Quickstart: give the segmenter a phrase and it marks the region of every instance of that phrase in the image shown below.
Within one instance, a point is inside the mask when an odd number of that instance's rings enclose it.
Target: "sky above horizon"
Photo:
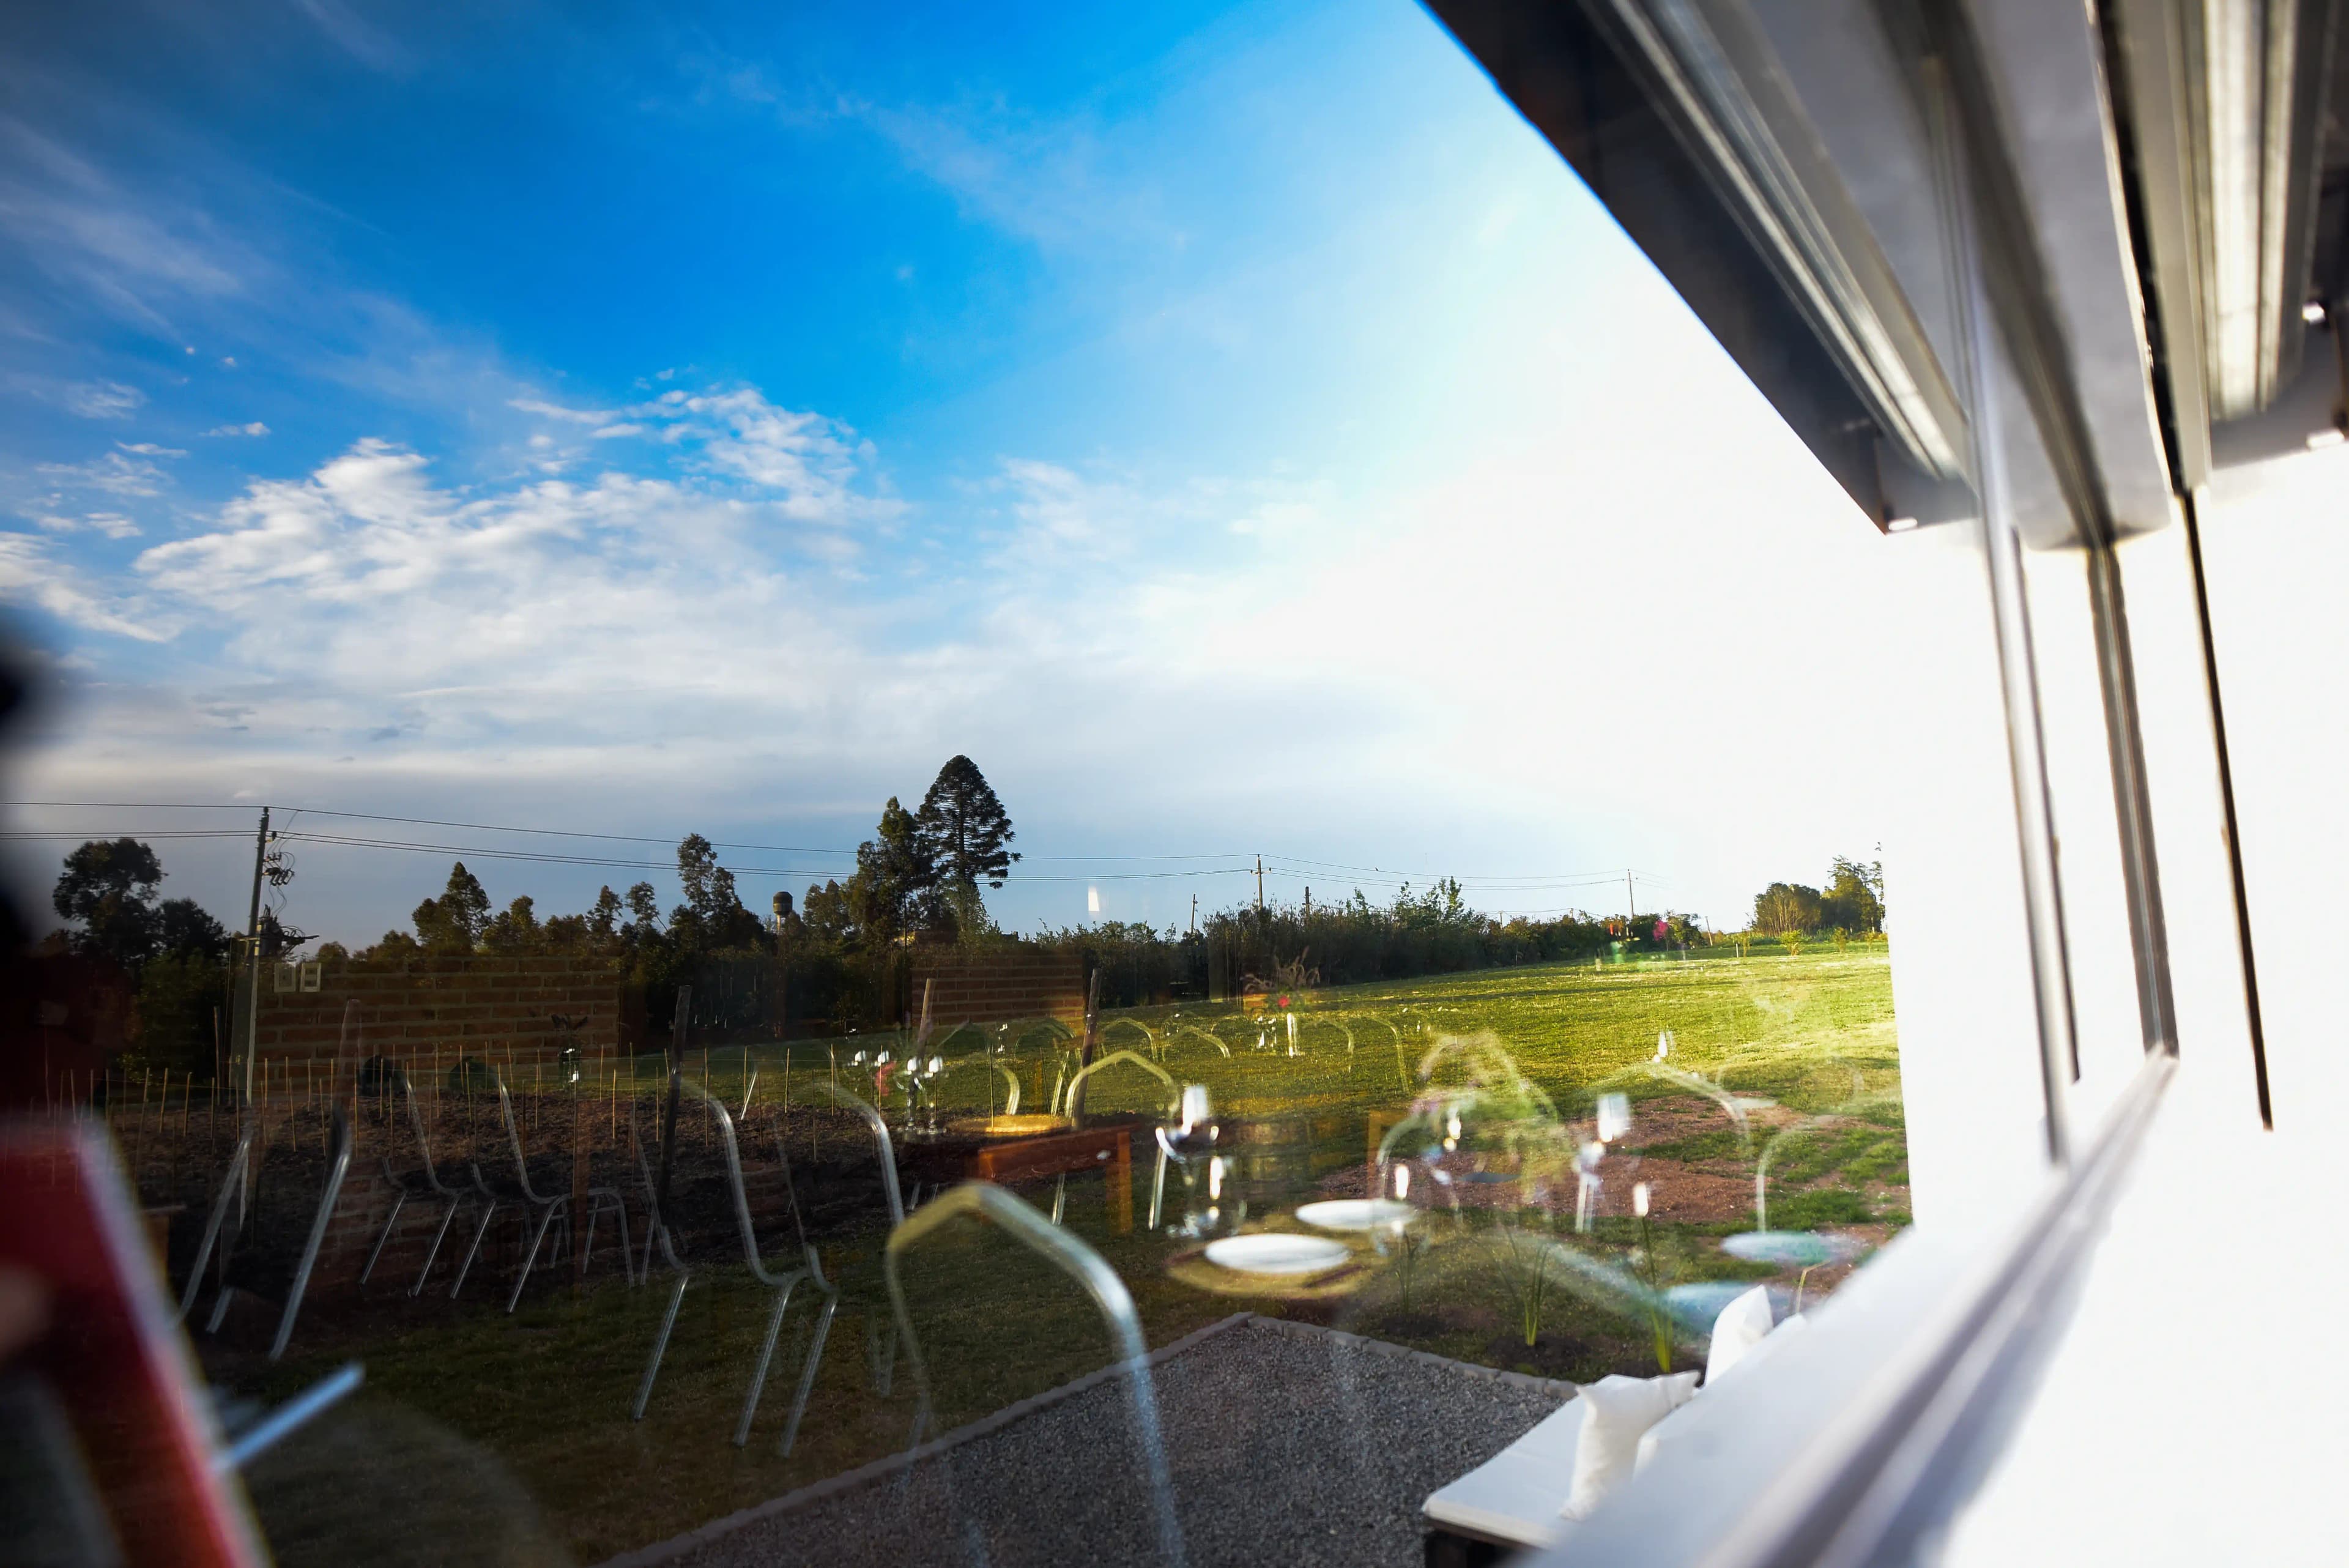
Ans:
[[[724,841],[750,906],[844,869],[890,794],[914,803],[947,756],[968,753],[999,788],[1030,857],[990,906],[1009,927],[1186,917],[1252,897],[1258,853],[1272,897],[1330,898],[1456,874],[1495,912],[1620,911],[1623,868],[1640,872],[1640,902],[1737,926],[1768,880],[1823,881],[1831,854],[1872,854],[1885,758],[1864,716],[1894,697],[1870,654],[1892,631],[1880,541],[1558,159],[1430,16],[1409,4],[803,10],[409,6],[290,0],[279,4],[11,8],[0,25],[0,592],[49,672],[49,694],[6,788],[10,802],[157,803],[11,810],[16,833],[243,832],[156,841],[178,895],[243,925],[254,806],[313,833],[431,848],[297,842],[286,919],[351,943],[398,926],[461,853],[499,903],[526,892],[552,914],[657,870],[685,831]],[[16,880],[39,900],[70,836],[9,844]],[[321,815],[330,811],[643,838],[559,838]]]

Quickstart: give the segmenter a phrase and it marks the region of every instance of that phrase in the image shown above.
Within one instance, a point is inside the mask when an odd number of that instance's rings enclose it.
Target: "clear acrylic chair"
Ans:
[[[445,1183],[438,1171],[426,1123],[406,1071],[395,1069],[397,1089],[403,1098],[419,1163],[415,1170],[396,1171],[389,1153],[382,1158],[379,1181],[394,1189],[394,1203],[359,1278],[363,1285],[368,1281],[409,1199],[442,1205],[440,1219],[422,1266],[408,1293],[411,1298],[420,1294],[453,1221],[462,1206],[479,1197],[475,1190]]]
[[[935,1409],[934,1388],[907,1305],[900,1262],[906,1251],[961,1216],[987,1221],[1076,1281],[1092,1300],[1108,1331],[1127,1386],[1134,1436],[1141,1449],[1151,1493],[1158,1562],[1177,1568],[1185,1562],[1185,1539],[1177,1513],[1142,1325],[1131,1296],[1114,1271],[1098,1253],[1008,1190],[988,1182],[968,1181],[947,1191],[893,1230],[885,1251],[885,1274],[897,1331],[904,1340],[919,1395],[907,1449],[918,1448]],[[952,1464],[951,1454],[943,1454],[939,1462]]]
[[[478,1163],[473,1166],[473,1187],[488,1205],[465,1265],[469,1269],[497,1208],[509,1199],[519,1204],[532,1233],[522,1267],[515,1276],[505,1311],[514,1313],[552,1227],[561,1222],[567,1235],[571,1221],[569,1191],[542,1194],[534,1188],[508,1088],[493,1067],[489,1075],[498,1101],[505,1145],[512,1162],[512,1188],[502,1193],[483,1177]],[[636,1282],[624,1200],[616,1188],[590,1187],[587,1230],[580,1243],[586,1252],[582,1264],[592,1263],[595,1222],[605,1210],[615,1214],[620,1231],[623,1266],[631,1285]],[[465,1272],[460,1271],[453,1296],[461,1286]]]
[[[778,1271],[761,1253],[750,1208],[734,1119],[720,1101],[698,1085],[683,1085],[683,1091],[702,1102],[712,1120],[724,1162],[728,1190],[745,1264],[755,1282],[773,1293],[765,1332],[751,1371],[732,1442],[737,1448],[746,1445],[765,1386],[778,1338],[792,1299],[802,1282],[812,1284],[823,1297],[780,1449],[786,1456],[792,1450],[838,1303],[839,1291],[823,1274],[816,1251],[800,1236],[801,1267]],[[691,1273],[675,1251],[666,1217],[656,1211],[652,1220],[659,1247],[677,1277],[634,1407],[633,1418],[642,1419]],[[637,1161],[652,1203],[658,1200],[639,1139]]]

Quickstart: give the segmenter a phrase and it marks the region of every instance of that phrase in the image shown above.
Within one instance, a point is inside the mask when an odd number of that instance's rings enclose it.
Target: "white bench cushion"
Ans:
[[[1557,1513],[1570,1488],[1584,1412],[1582,1400],[1573,1398],[1495,1457],[1428,1497],[1423,1513],[1431,1522],[1475,1539],[1516,1547],[1544,1547],[1554,1543],[1574,1526]]]

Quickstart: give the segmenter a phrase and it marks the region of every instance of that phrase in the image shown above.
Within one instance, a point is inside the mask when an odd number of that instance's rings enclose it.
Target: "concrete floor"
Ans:
[[[1317,1328],[1241,1315],[1161,1351],[1152,1371],[1189,1568],[1245,1564],[1418,1565],[1423,1560],[1420,1505],[1428,1493],[1490,1458],[1569,1397],[1570,1386],[1481,1368]],[[892,1460],[804,1490],[618,1560],[606,1568],[786,1568],[798,1564],[1012,1568],[1020,1564],[1144,1565],[1163,1561],[1125,1379],[1097,1375],[947,1437],[911,1464]]]

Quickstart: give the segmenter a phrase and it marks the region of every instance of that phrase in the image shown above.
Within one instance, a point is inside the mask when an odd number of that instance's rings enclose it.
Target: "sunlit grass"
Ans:
[[[1236,1160],[1282,1203],[1362,1179],[1372,1120],[1408,1109],[1422,1057],[1438,1038],[1490,1030],[1527,1080],[1568,1118],[1586,1117],[1602,1084],[1687,1125],[1642,1153],[1749,1183],[1753,1161],[1728,1124],[1697,1125],[1703,1100],[1644,1071],[1669,1029],[1671,1066],[1793,1113],[1773,1160],[1769,1212],[1775,1228],[1867,1227],[1905,1222],[1905,1170],[1889,968],[1881,950],[1608,967],[1546,966],[1327,990],[1303,996],[1296,1057],[1286,1033],[1226,1005],[1134,1010],[1174,1079],[1208,1085]],[[749,1447],[729,1445],[769,1299],[737,1265],[698,1272],[644,1423],[626,1417],[666,1289],[534,1293],[512,1319],[478,1300],[459,1306],[372,1293],[362,1316],[319,1311],[282,1368],[222,1367],[282,1394],[354,1355],[367,1362],[369,1389],[343,1421],[363,1425],[394,1406],[430,1417],[510,1469],[578,1562],[595,1562],[887,1454],[904,1444],[916,1410],[910,1369],[901,1353],[887,1397],[874,1392],[874,1360],[889,1339],[876,1230],[824,1241],[824,1263],[843,1294],[795,1452],[776,1453],[815,1309],[805,1292],[792,1308]],[[1409,1269],[1385,1268],[1319,1320],[1449,1356],[1577,1379],[1655,1368],[1648,1321],[1521,1266],[1496,1214],[1432,1218]],[[910,1259],[907,1293],[936,1381],[936,1431],[968,1421],[1102,1365],[1111,1344],[1092,1307],[1065,1278],[983,1228],[957,1226]],[[1279,1303],[1201,1293],[1168,1276],[1169,1239],[1112,1233],[1103,1183],[1091,1176],[1071,1181],[1069,1225],[1118,1270],[1156,1346],[1242,1308],[1283,1314]],[[332,1488],[297,1488],[265,1465],[254,1477],[264,1516],[285,1527],[280,1559],[349,1568],[398,1558],[369,1517],[338,1527]],[[754,1106],[782,1110],[788,1055],[791,1099],[833,1069],[834,1046],[806,1042],[692,1054],[690,1070],[736,1106],[757,1072]],[[1653,1225],[1640,1268],[1661,1284],[1775,1278],[1778,1272],[1723,1254],[1716,1238],[1753,1223],[1744,1218]],[[1142,1072],[1112,1071],[1089,1083],[1090,1110],[1158,1112],[1164,1088]],[[1023,1109],[1050,1099],[1052,1041],[1040,1031],[1007,1060],[1023,1082]],[[1630,1218],[1602,1218],[1577,1248],[1627,1267],[1639,1236]],[[1000,1108],[1000,1075],[971,1071],[942,1080],[957,1104]],[[1142,1051],[1141,1031],[1125,1027],[1111,1044]],[[837,1055],[889,1044],[866,1035]],[[639,1081],[648,1093],[659,1070],[648,1058]]]

